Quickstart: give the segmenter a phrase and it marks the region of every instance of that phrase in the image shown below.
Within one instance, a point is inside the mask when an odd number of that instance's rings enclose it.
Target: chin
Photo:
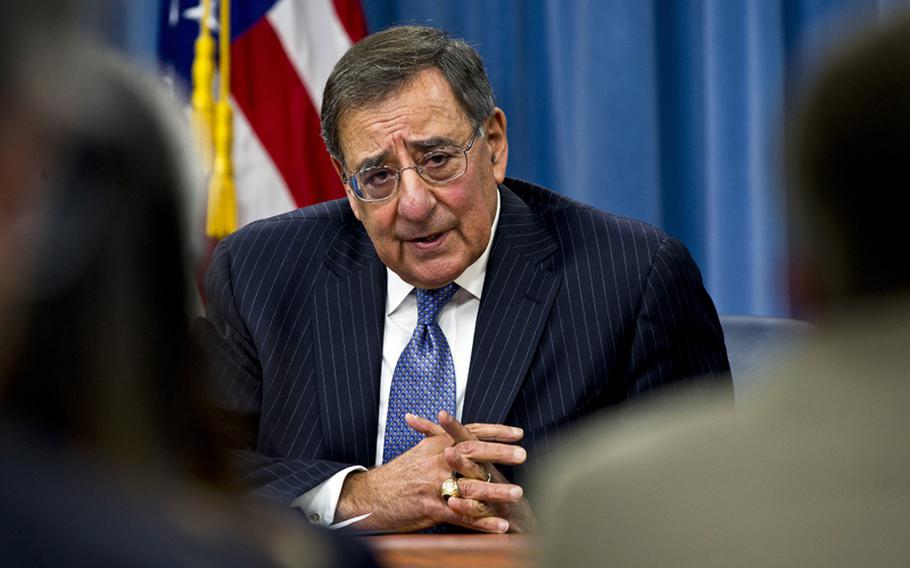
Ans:
[[[430,290],[443,287],[455,280],[455,278],[451,278],[449,279],[430,280],[426,280],[420,279],[421,280],[415,280],[414,286],[418,288]]]
[[[464,271],[463,270],[446,270],[434,271],[430,274],[413,275],[414,286],[425,289],[433,289],[442,287],[454,281]]]
[[[450,255],[441,256],[434,258],[419,258],[414,256],[405,256],[398,265],[405,270],[399,271],[393,269],[400,275],[402,279],[418,288],[429,289],[442,287],[453,281],[463,272],[466,267],[458,258],[454,258]]]

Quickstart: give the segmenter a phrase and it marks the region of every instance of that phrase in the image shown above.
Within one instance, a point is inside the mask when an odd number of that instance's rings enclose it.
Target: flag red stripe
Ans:
[[[353,44],[367,35],[367,29],[365,17],[362,8],[360,0],[333,0],[334,7],[339,19],[346,30]]]
[[[267,18],[263,18],[233,42],[231,48],[231,87],[234,98],[256,135],[276,166],[298,206],[304,206],[344,196],[343,187],[331,164],[321,136],[318,114],[296,70],[286,54],[274,29]]]

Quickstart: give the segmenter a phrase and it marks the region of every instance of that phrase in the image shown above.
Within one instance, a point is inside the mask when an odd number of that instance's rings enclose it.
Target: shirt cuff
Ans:
[[[320,525],[330,528],[340,528],[350,525],[368,517],[370,513],[349,519],[340,523],[333,525],[336,508],[347,475],[356,471],[367,471],[364,466],[354,465],[341,470],[323,482],[298,497],[291,502],[291,506],[302,509],[311,523]]]

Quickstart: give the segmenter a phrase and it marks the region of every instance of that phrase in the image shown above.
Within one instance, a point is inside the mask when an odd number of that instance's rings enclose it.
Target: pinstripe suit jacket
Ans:
[[[704,289],[698,269],[682,244],[646,223],[610,215],[528,183],[509,179],[501,189],[501,211],[479,308],[463,413],[463,422],[489,422],[521,426],[526,433],[523,443],[532,459],[558,444],[573,422],[596,411],[669,384],[674,388],[699,384],[697,378],[729,371],[722,333],[713,304]],[[216,396],[220,407],[239,417],[236,464],[243,483],[259,494],[287,503],[349,464],[374,464],[386,282],[385,270],[368,236],[345,200],[337,200],[252,223],[219,243],[206,277],[208,312],[201,324],[213,355]]]

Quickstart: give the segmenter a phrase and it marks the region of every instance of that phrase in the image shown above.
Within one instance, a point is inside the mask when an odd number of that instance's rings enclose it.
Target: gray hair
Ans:
[[[437,29],[421,26],[396,26],[367,37],[349,49],[334,67],[325,87],[321,112],[322,136],[331,156],[344,163],[339,136],[339,125],[342,115],[349,110],[377,103],[397,92],[410,80],[425,69],[435,68],[441,72],[451,87],[462,109],[477,129],[495,112],[494,95],[481,59],[476,50],[460,39],[456,39]]]

